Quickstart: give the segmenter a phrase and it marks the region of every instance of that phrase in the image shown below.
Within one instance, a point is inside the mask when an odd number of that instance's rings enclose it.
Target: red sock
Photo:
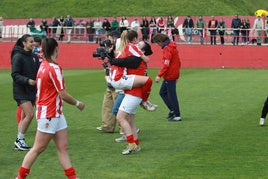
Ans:
[[[149,77],[145,84],[141,87],[142,93],[142,100],[144,101],[148,101],[149,96],[151,91],[152,81],[153,80]]]
[[[65,170],[64,169],[65,174],[68,178],[69,179],[76,179],[76,175],[75,170],[72,166],[71,168],[69,168]]]
[[[22,116],[22,114],[21,116],[22,110],[20,106],[19,105],[16,112],[17,122],[19,124]]]
[[[21,166],[19,169],[17,178],[20,179],[24,179],[28,176],[26,175],[29,175],[30,171],[30,169],[25,168]]]
[[[126,136],[128,143],[134,143],[134,135],[132,134],[128,136]]]
[[[136,145],[139,145],[139,139],[135,139],[134,141]]]

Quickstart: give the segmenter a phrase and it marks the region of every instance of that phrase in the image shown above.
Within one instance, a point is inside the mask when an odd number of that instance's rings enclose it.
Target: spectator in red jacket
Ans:
[[[180,111],[179,106],[179,102],[177,97],[176,88],[176,83],[179,77],[180,73],[180,69],[181,65],[178,51],[176,47],[178,46],[172,41],[171,41],[167,35],[159,33],[160,34],[156,34],[153,38],[153,42],[158,44],[163,50],[162,61],[162,66],[155,79],[157,83],[159,82],[161,77],[164,79],[161,86],[160,91],[159,93],[162,99],[170,111],[167,117],[168,122],[169,121],[181,121]]]

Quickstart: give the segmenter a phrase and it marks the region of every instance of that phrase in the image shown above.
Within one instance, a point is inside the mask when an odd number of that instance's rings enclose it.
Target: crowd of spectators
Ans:
[[[34,20],[30,18],[26,25],[30,29],[34,30],[38,27],[40,29],[41,33],[61,41],[65,38],[69,44],[73,38],[87,39],[88,42],[94,43],[98,43],[105,39],[108,32],[112,30],[116,30],[121,33],[123,30],[129,29],[137,31],[140,35],[140,39],[147,41],[150,41],[155,34],[160,33],[166,34],[174,41],[180,42],[181,36],[187,37],[185,41],[189,44],[193,44],[193,35],[199,35],[199,44],[204,44],[206,38],[211,45],[217,45],[217,42],[223,46],[226,42],[226,36],[227,32],[233,36],[232,43],[234,45],[243,45],[255,43],[258,45],[268,42],[268,25],[267,21],[268,17],[256,17],[256,19],[251,25],[249,19],[244,18],[240,19],[238,15],[235,15],[230,24],[227,24],[223,18],[218,19],[213,16],[206,22],[201,15],[194,21],[191,16],[186,16],[183,22],[181,32],[178,28],[173,16],[161,17],[142,17],[142,19],[134,18],[130,21],[127,17],[115,17],[111,18],[111,22],[108,18],[102,18],[98,17],[85,19],[77,19],[75,20],[69,15],[65,17],[62,16],[57,18],[53,17],[50,24],[46,19],[42,19],[41,24],[36,24]],[[0,16],[0,39],[1,37],[1,24],[4,24],[2,19]]]

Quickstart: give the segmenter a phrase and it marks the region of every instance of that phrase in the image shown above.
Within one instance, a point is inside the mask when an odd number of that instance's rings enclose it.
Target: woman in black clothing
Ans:
[[[34,47],[34,40],[32,36],[28,34],[26,34],[19,38],[11,52],[11,58],[12,70],[11,75],[13,79],[13,97],[17,103],[21,108],[23,112],[23,117],[18,126],[18,134],[17,138],[15,142],[15,149],[22,150],[29,150],[30,148],[25,142],[24,138],[27,130],[33,118],[34,114],[34,107],[36,96],[36,80],[35,82],[37,72],[40,64],[38,57],[32,52]]]

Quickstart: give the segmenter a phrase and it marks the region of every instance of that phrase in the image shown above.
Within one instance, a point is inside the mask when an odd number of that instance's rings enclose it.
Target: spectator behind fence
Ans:
[[[89,18],[86,24],[86,28],[88,37],[88,41],[91,42],[95,41],[94,40],[95,29],[93,28],[94,26],[94,20],[90,18]]]
[[[265,43],[268,43],[268,16],[267,14],[265,21]]]
[[[75,34],[77,37],[83,37],[84,35],[84,31],[85,23],[83,19],[80,19],[78,23],[76,23]]]
[[[94,26],[96,37],[96,43],[97,43],[101,42],[102,34],[102,23],[98,17],[95,22],[94,20]]]
[[[151,19],[149,23],[151,38],[151,42],[154,42],[152,40],[153,36],[157,33],[157,25],[155,17],[151,17]]]
[[[113,31],[114,30],[119,31],[119,23],[117,19],[117,17],[114,17],[111,24],[111,30]]]
[[[194,27],[194,23],[191,17],[192,16],[187,16],[184,21],[183,23],[183,27],[186,37],[187,35],[187,40],[188,44],[192,44],[192,31]]]
[[[242,19],[240,28],[241,30],[242,44],[243,45],[245,45],[247,42],[247,29],[249,29],[248,24],[246,21],[246,19]]]
[[[57,29],[57,35],[60,41],[62,41],[64,36],[64,27],[63,29],[64,25],[64,20],[63,16],[60,16],[59,21],[60,24],[59,25]]]
[[[2,38],[3,24],[3,17],[0,16],[0,40]]]
[[[134,21],[131,22],[131,29],[137,32],[138,32],[140,25],[140,24],[137,18],[135,18]]]
[[[235,18],[232,19],[231,28],[233,28],[233,35],[234,33],[233,43],[232,41],[233,45],[238,45],[239,41],[239,35],[240,31],[239,29],[241,25],[241,19],[237,16],[239,15],[235,15]]]
[[[49,26],[46,19],[42,19],[40,26],[40,28],[41,30],[46,32],[46,34],[49,34],[49,27],[48,29]]]
[[[147,41],[149,37],[149,33],[150,31],[149,26],[149,22],[145,16],[142,18],[141,28],[143,29],[141,29],[142,33],[142,40]]]
[[[204,41],[205,34],[206,22],[204,21],[202,16],[199,16],[199,18],[196,22],[196,28],[198,29],[198,33],[200,38],[200,44],[203,45]]]
[[[216,38],[217,28],[218,22],[213,15],[212,17],[211,15],[211,20],[209,21],[208,26],[210,33],[210,42],[212,46],[213,44],[216,45]]]
[[[67,43],[70,43],[71,41],[71,35],[73,28],[74,24],[74,20],[72,19],[70,15],[67,15],[67,17],[64,22],[64,26],[68,27],[67,28],[66,31],[68,36]]]
[[[263,36],[262,33],[263,35],[264,24],[262,19],[261,16],[257,16],[257,17],[254,22],[253,28],[255,31],[256,35],[257,45],[261,45]]]
[[[225,42],[224,37],[225,32],[226,28],[226,25],[224,20],[222,19],[224,18],[221,18],[217,26],[217,29],[220,36],[221,45],[224,45]]]
[[[172,16],[168,16],[166,24],[166,26],[168,29],[167,28],[168,32],[168,33],[169,38],[171,36],[173,41],[175,41],[175,35],[178,35],[178,32],[176,28],[175,29],[175,25],[174,18]]]
[[[124,16],[123,16],[120,21],[119,23],[120,33],[124,32],[123,31],[128,29],[129,25],[129,23],[126,17]]]
[[[30,18],[26,25],[28,28],[35,28],[35,21],[31,18]]]
[[[246,31],[247,41],[248,44],[250,40],[249,39],[250,30],[251,26],[249,19],[247,17],[246,21],[248,28]]]
[[[105,18],[102,24],[102,27],[105,32],[106,36],[107,34],[111,29],[111,25],[108,19],[106,18]]]
[[[55,17],[53,17],[52,25],[52,29],[51,32],[52,30],[51,37],[54,38],[56,37],[57,27],[61,25],[60,24],[59,20]]]
[[[164,17],[160,17],[157,23],[158,29],[158,33],[162,33],[163,32],[165,28],[165,24],[163,18]]]

